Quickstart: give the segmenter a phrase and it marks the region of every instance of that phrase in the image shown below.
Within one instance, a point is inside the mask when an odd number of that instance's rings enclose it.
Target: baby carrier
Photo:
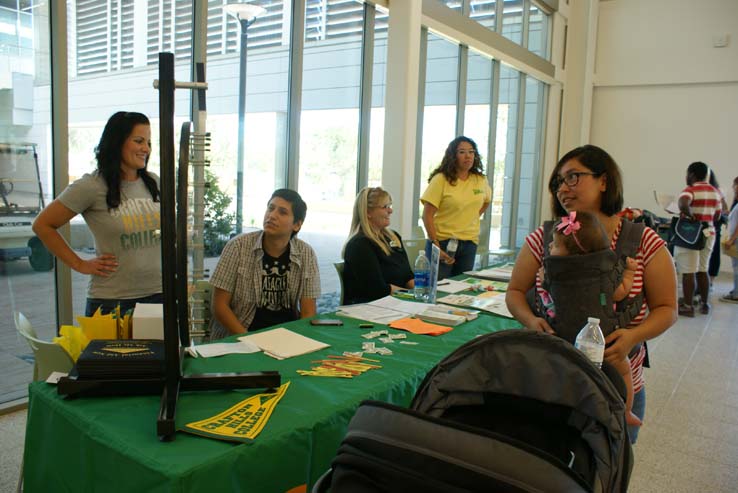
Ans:
[[[623,492],[627,490],[633,460],[624,417],[624,402],[612,382],[583,355],[563,340],[533,331],[521,329],[498,332],[479,337],[458,348],[429,372],[416,393],[409,410],[378,402],[364,402],[357,411],[328,473],[318,480],[312,492],[364,493],[418,491],[431,492]]]
[[[588,316],[599,318],[603,334],[607,336],[617,328],[626,328],[639,313],[643,300],[642,292],[632,298],[627,295],[623,300],[614,303],[613,294],[622,281],[626,257],[635,258],[639,247],[644,229],[644,223],[634,223],[622,218],[621,231],[614,251],[609,249],[581,255],[559,256],[550,256],[548,247],[552,238],[554,222],[550,221],[545,222],[543,237],[544,253],[543,264],[545,273],[542,286],[551,296],[554,301],[555,317],[549,312],[534,287],[532,294],[536,302],[532,306],[535,312],[545,319],[559,336],[573,344],[578,332],[586,324]]]

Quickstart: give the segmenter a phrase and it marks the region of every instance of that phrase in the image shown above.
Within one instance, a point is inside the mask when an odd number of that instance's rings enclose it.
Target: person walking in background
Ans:
[[[721,262],[721,252],[719,246],[721,242],[722,225],[727,224],[727,216],[730,210],[725,199],[724,195],[720,189],[719,183],[713,170],[710,174],[709,183],[720,193],[721,201],[721,213],[714,218],[713,225],[715,229],[715,243],[709,260],[708,273],[710,285],[710,289],[712,289],[713,282],[719,273]]]
[[[734,196],[730,209],[730,213],[728,217],[728,225],[726,235],[726,240],[722,243],[727,247],[735,246],[738,241],[738,176],[733,181],[732,187]],[[733,303],[738,303],[738,257],[731,256],[731,260],[733,272],[733,290],[720,298],[721,301]]]
[[[491,189],[483,172],[483,168],[476,143],[468,137],[460,136],[449,143],[441,163],[430,175],[429,184],[420,199],[423,204],[422,218],[426,231],[428,240],[426,249],[430,255],[430,244],[436,244],[441,250],[441,254],[438,279],[456,275],[473,269],[479,240],[480,224],[480,217],[487,209],[491,201]],[[450,243],[456,246],[455,250],[448,248]]]
[[[368,187],[361,190],[355,199],[350,235],[343,252],[344,263],[343,283],[345,304],[364,303],[389,295],[400,289],[414,288],[413,273],[400,235],[389,228],[392,211],[392,199],[389,193],[380,187],[372,188]]]
[[[298,193],[288,189],[279,189],[272,194],[264,214],[263,229],[237,236],[226,243],[211,280],[213,288],[212,311],[214,315],[210,324],[211,341],[231,335],[249,332],[301,318],[311,317],[316,314],[316,301],[320,293],[320,279],[316,254],[309,245],[295,237],[301,228],[306,216],[307,206]]]
[[[95,151],[97,170],[84,176],[68,186],[59,196],[41,212],[34,222],[33,230],[50,252],[75,271],[90,275],[85,316],[91,316],[99,308],[107,314],[120,305],[122,311],[127,311],[139,303],[163,303],[161,274],[160,225],[160,198],[158,177],[146,169],[151,150],[151,131],[148,118],[140,113],[120,111],[112,115],[107,122]],[[80,258],[57,231],[78,214],[82,214],[95,240],[96,257],[88,260]]]
[[[695,317],[695,308],[693,304],[695,288],[695,277],[697,289],[701,298],[700,312],[705,315],[710,313],[709,293],[708,263],[715,241],[715,229],[713,223],[716,216],[721,210],[721,193],[709,183],[711,170],[704,162],[693,162],[687,169],[686,181],[688,186],[680,193],[678,201],[681,217],[692,220],[707,223],[704,232],[706,239],[705,246],[700,250],[696,250],[675,246],[674,255],[678,272],[682,275],[683,295],[683,301],[679,307],[679,314],[688,317]]]
[[[643,299],[639,312],[627,328],[617,329],[607,336],[604,358],[611,365],[630,357],[634,391],[633,411],[640,420],[644,420],[646,400],[645,384],[643,378],[643,365],[646,355],[645,341],[656,337],[673,325],[677,317],[676,278],[673,262],[663,240],[650,228],[645,227],[635,259],[637,263],[634,281],[628,296],[635,297],[643,293]],[[617,214],[623,207],[623,190],[620,170],[611,156],[601,148],[587,144],[569,152],[561,158],[552,172],[548,185],[553,213],[557,217],[567,216],[571,211],[592,212],[604,227],[611,249],[615,250],[622,228],[622,220]],[[531,288],[542,289],[537,273],[543,263],[544,251],[543,225],[527,236],[516,261],[506,295],[506,303],[513,316],[526,328],[548,333],[555,332],[542,315],[533,311],[527,300],[527,293]],[[632,444],[636,442],[639,426],[629,426],[628,430]]]

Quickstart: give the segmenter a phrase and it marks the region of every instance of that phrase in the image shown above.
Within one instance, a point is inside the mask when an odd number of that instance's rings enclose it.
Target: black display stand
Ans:
[[[190,122],[184,123],[182,130],[177,188],[175,192],[174,119],[174,92],[176,87],[196,89],[204,110],[204,92],[207,86],[204,80],[204,67],[197,67],[198,81],[194,83],[176,83],[174,77],[174,55],[170,53],[159,53],[159,80],[154,82],[159,91],[160,148],[161,238],[164,336],[165,344],[165,374],[143,379],[80,379],[74,371],[59,381],[58,388],[59,394],[70,396],[111,395],[134,395],[161,394],[161,403],[157,423],[157,435],[161,441],[170,441],[174,439],[176,429],[175,420],[178,395],[180,391],[197,391],[245,388],[276,388],[282,383],[278,371],[260,371],[256,372],[183,375],[182,366],[184,347],[189,345],[189,327],[187,277],[187,195],[190,131]]]

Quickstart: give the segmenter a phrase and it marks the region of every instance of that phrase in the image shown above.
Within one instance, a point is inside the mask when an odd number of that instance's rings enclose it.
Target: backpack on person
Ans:
[[[554,225],[554,221],[544,221],[543,241],[544,251],[543,263],[545,274],[541,287],[551,295],[555,305],[555,317],[546,308],[534,286],[533,291],[534,302],[530,305],[536,313],[547,321],[558,335],[573,344],[580,329],[586,324],[588,316],[599,318],[603,335],[607,336],[617,328],[626,328],[640,311],[644,297],[642,292],[633,298],[628,295],[618,303],[613,300],[613,293],[622,281],[627,257],[636,258],[645,225],[622,219],[621,231],[617,241],[615,250],[607,249],[587,254],[566,256],[550,256],[548,247],[552,239]]]

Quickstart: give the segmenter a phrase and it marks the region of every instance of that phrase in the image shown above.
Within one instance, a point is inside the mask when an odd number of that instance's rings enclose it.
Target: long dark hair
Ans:
[[[97,162],[97,168],[107,185],[106,203],[111,210],[120,206],[121,162],[121,149],[132,132],[134,127],[139,124],[150,125],[149,119],[142,113],[119,111],[110,117],[105,126],[99,142],[95,149],[95,155]],[[155,202],[159,202],[159,191],[155,180],[147,171],[148,155],[144,168],[137,171]]]
[[[450,142],[445,152],[442,162],[429,176],[428,183],[437,173],[442,173],[450,184],[454,185],[457,180],[456,152],[460,143],[465,142],[470,144],[473,148],[475,152],[474,163],[470,171],[471,174],[483,175],[483,168],[477,145],[472,139],[464,136],[459,136]]]
[[[594,145],[584,145],[568,152],[560,159],[551,174],[549,180],[549,190],[551,194],[551,206],[555,217],[565,216],[567,212],[557,198],[559,171],[568,161],[575,159],[598,177],[606,175],[606,189],[603,193],[600,209],[606,216],[611,216],[623,209],[623,188],[621,175],[618,165],[606,151]]]

